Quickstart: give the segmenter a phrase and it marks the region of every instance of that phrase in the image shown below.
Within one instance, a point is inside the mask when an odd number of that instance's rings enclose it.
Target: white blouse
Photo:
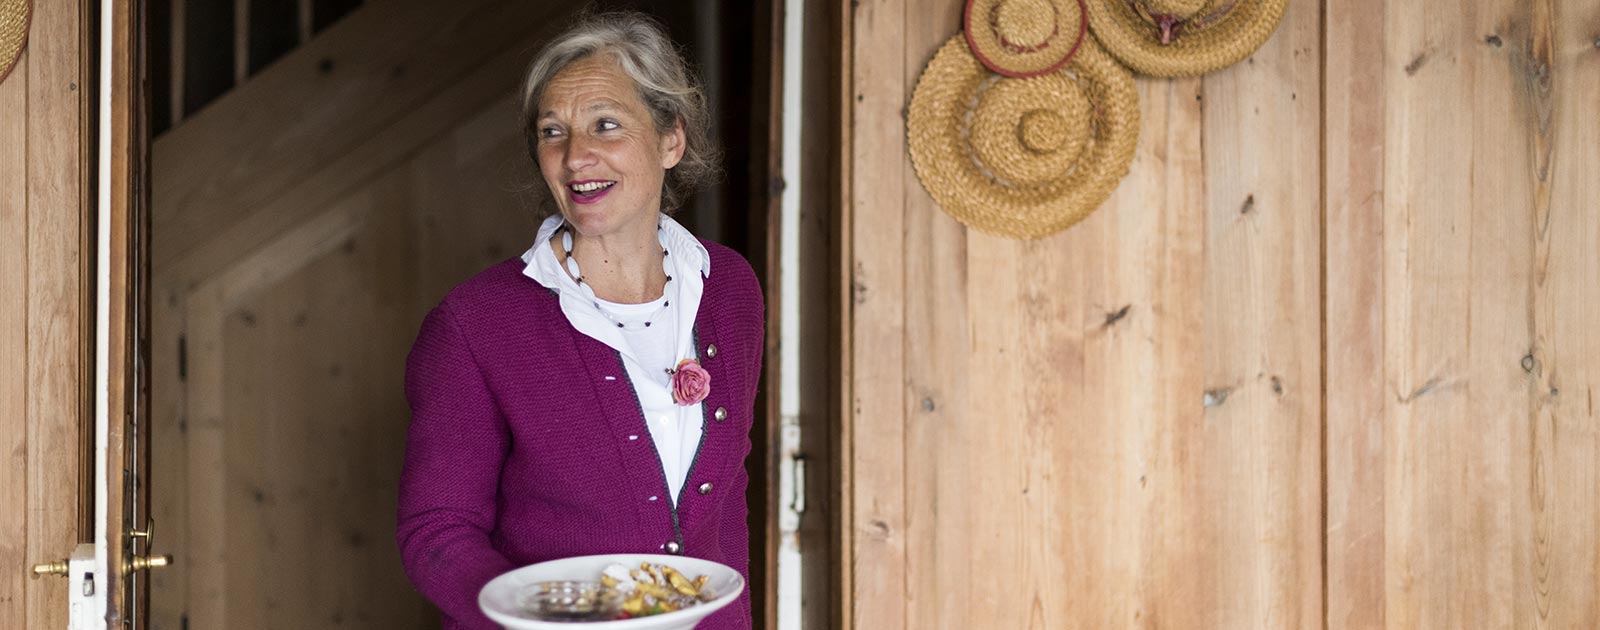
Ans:
[[[559,214],[546,219],[539,228],[533,246],[523,254],[524,274],[558,293],[562,311],[574,328],[618,351],[638,399],[650,435],[660,459],[670,494],[664,498],[676,504],[703,435],[703,404],[682,406],[673,402],[668,371],[684,358],[695,358],[694,323],[710,268],[708,251],[689,231],[664,213],[660,217],[663,238],[669,252],[667,258],[673,280],[666,288],[668,294],[644,304],[622,304],[600,301],[601,306],[622,322],[642,321],[653,316],[651,327],[623,329],[598,309],[583,290],[559,264],[549,244],[563,220]],[[662,301],[672,302],[666,309],[659,309]]]

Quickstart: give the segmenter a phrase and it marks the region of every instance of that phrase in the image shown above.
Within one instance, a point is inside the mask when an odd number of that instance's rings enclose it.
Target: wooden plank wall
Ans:
[[[938,210],[916,179],[905,148],[903,114],[919,73],[939,44],[958,33],[961,1],[862,0],[846,3],[846,214],[843,223],[849,302],[841,369],[849,392],[845,425],[847,619],[854,628],[1600,628],[1600,436],[1592,393],[1600,374],[1600,230],[1600,128],[1592,107],[1600,98],[1600,15],[1584,0],[1328,3],[1294,0],[1273,38],[1248,61],[1198,80],[1140,80],[1142,138],[1130,175],[1099,212],[1066,233],[1027,243],[970,232]]]
[[[1376,382],[1328,390],[1329,405],[1353,391],[1362,403],[1329,420],[1329,532],[1368,532],[1382,543],[1329,542],[1330,569],[1356,578],[1329,596],[1331,627],[1363,627],[1376,618],[1393,627],[1600,628],[1600,435],[1594,401],[1600,377],[1600,217],[1593,202],[1600,189],[1600,127],[1593,110],[1600,97],[1600,15],[1593,2],[1566,0],[1362,4],[1331,10],[1327,58],[1353,51],[1328,81],[1360,81],[1363,97],[1328,104],[1329,120],[1348,121],[1328,138],[1349,148],[1330,158],[1329,176],[1343,169],[1370,191],[1329,198],[1329,222],[1362,228],[1327,231],[1329,249],[1363,260],[1351,280],[1374,289],[1329,310],[1329,335],[1342,334],[1339,355]],[[1343,259],[1328,258],[1330,296],[1337,294],[1332,272]],[[1362,552],[1336,558],[1331,551],[1347,545]],[[1382,41],[1382,49],[1351,44]]]
[[[31,564],[66,559],[80,536],[80,420],[85,420],[87,352],[86,327],[93,316],[87,305],[87,273],[92,262],[86,240],[92,214],[82,156],[89,138],[83,132],[89,91],[86,64],[92,61],[81,44],[88,15],[78,2],[35,2],[29,44],[9,76],[0,85],[0,455],[0,578],[0,628],[57,628],[66,626],[67,582],[57,577],[29,579]]]

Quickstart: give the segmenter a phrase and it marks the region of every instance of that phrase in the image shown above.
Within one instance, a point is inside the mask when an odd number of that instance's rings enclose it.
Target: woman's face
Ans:
[[[565,218],[584,236],[607,236],[644,223],[653,234],[666,170],[676,165],[684,153],[684,136],[680,123],[668,135],[659,133],[633,82],[610,54],[595,54],[572,63],[557,73],[545,86],[534,125],[539,168]]]

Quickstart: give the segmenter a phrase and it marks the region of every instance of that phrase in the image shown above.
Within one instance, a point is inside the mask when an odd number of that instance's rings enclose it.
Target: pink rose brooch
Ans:
[[[672,372],[672,393],[674,401],[679,405],[686,406],[695,404],[704,400],[710,394],[710,374],[694,359],[683,359]]]

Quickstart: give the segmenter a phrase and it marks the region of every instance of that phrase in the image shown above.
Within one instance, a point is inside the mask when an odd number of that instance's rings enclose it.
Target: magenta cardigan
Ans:
[[[443,611],[445,629],[498,627],[477,609],[477,592],[493,577],[523,565],[571,556],[609,553],[675,553],[722,562],[749,578],[745,466],[764,341],[764,307],[761,289],[747,261],[728,248],[706,241],[711,263],[695,325],[697,354],[711,376],[711,392],[704,405],[703,436],[676,508],[668,498],[667,481],[618,351],[572,328],[554,292],[524,275],[520,258],[499,263],[454,288],[427,316],[408,359],[405,389],[413,414],[399,489],[397,540],[405,571],[417,589]],[[739,600],[701,621],[699,629],[746,630],[752,627],[748,588]]]

